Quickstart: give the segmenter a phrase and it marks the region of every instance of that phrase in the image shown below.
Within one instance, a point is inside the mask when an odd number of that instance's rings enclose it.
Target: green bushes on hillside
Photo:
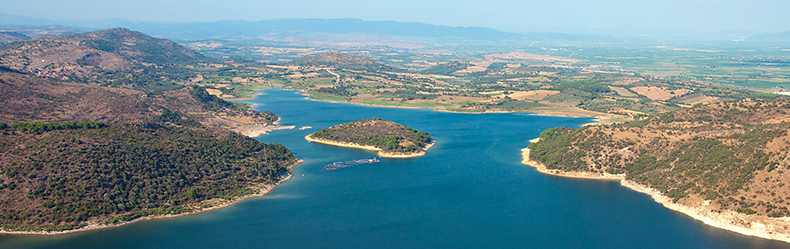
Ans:
[[[0,202],[12,201],[13,196],[20,196],[27,200],[19,205],[0,208],[0,227],[9,230],[64,230],[77,228],[87,220],[115,217],[111,220],[120,221],[148,215],[175,214],[192,211],[187,206],[215,198],[229,199],[254,193],[256,185],[276,182],[280,176],[288,173],[288,167],[297,160],[281,143],[268,144],[228,131],[216,136],[210,132],[170,126],[156,126],[152,129],[121,125],[106,126],[85,122],[84,126],[95,125],[93,129],[50,129],[41,136],[7,135],[0,136],[0,153],[5,156],[0,165]]]
[[[44,123],[38,123],[34,122],[26,123],[18,123],[10,126],[20,132],[33,133],[39,133],[47,131],[58,130],[86,129],[95,129],[102,128],[106,126],[104,123],[98,122],[94,122],[91,121],[87,122],[70,122],[58,123],[54,122]],[[0,129],[4,129],[7,125],[4,124],[0,125]]]

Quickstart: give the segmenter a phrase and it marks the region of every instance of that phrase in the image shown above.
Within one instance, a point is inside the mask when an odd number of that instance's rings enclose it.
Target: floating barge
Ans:
[[[330,164],[324,166],[323,171],[333,171],[337,169],[351,167],[363,164],[371,164],[380,162],[380,160],[374,157],[373,159],[364,159],[354,160],[342,162],[337,162]]]

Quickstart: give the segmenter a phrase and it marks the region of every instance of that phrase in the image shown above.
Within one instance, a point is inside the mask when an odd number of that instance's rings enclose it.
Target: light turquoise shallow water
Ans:
[[[430,110],[381,108],[311,101],[293,92],[272,89],[251,102],[262,104],[256,109],[272,111],[282,117],[282,125],[313,126],[310,130],[282,130],[257,138],[265,142],[279,142],[291,149],[296,156],[307,161],[294,169],[295,177],[263,197],[250,199],[223,209],[172,219],[145,221],[122,227],[60,236],[36,236],[0,235],[0,248],[789,248],[790,244],[748,237],[707,226],[684,215],[664,208],[645,195],[620,186],[617,182],[560,178],[544,175],[520,163],[520,150],[543,130],[558,126],[579,127],[591,119],[536,116],[525,114],[466,114],[435,112]],[[374,152],[309,143],[302,138],[318,129],[340,123],[374,117],[381,117],[431,134],[438,142],[425,156],[411,159],[382,159],[380,163],[322,172],[322,166],[333,162],[375,157]]]

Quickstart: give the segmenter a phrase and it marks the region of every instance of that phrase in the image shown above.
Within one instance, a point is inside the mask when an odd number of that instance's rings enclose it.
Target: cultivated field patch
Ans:
[[[665,100],[691,92],[691,91],[687,89],[683,89],[667,90],[663,88],[655,86],[641,86],[637,87],[633,87],[630,89],[641,95],[643,95],[653,100]]]

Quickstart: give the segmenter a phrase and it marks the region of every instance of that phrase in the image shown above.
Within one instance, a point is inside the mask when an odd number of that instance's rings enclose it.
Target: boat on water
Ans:
[[[342,162],[336,162],[324,166],[323,171],[332,171],[343,168],[351,167],[363,164],[371,164],[380,162],[380,160],[379,159],[374,157],[373,159],[364,159],[354,160]]]
[[[299,130],[303,130],[312,129],[312,127],[310,126],[302,126],[304,127],[300,127]]]

